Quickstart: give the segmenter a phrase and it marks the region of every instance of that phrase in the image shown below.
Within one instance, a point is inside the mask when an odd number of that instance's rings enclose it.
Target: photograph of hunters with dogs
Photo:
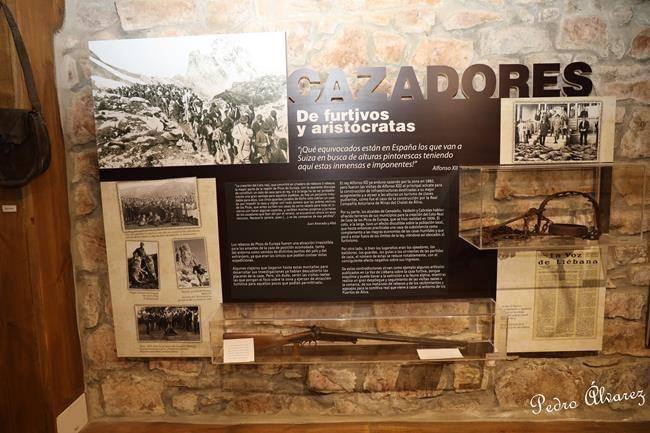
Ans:
[[[284,33],[243,34],[95,41],[89,42],[99,164],[100,168],[121,168],[208,165],[288,163],[286,46]]]
[[[601,120],[602,114],[602,103],[597,101],[591,102],[561,102],[519,103],[515,104],[514,135],[514,149],[513,162],[566,162],[597,161],[599,153]]]
[[[176,341],[197,342],[201,341],[200,324],[200,308],[197,306],[136,306],[137,333],[139,341]]]
[[[117,188],[123,223],[123,227],[125,231],[178,227],[200,227],[200,213],[196,178],[179,178],[160,180],[124,182],[117,183]]]

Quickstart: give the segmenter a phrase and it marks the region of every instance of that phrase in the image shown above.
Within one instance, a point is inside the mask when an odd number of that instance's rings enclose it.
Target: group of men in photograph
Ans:
[[[288,162],[288,157],[286,151],[287,139],[278,137],[279,125],[276,110],[271,110],[267,116],[255,112],[255,107],[251,104],[246,107],[241,107],[231,102],[215,98],[207,104],[191,89],[171,84],[134,84],[116,89],[117,93],[124,97],[144,99],[178,124],[183,131],[183,139],[189,142],[195,152],[207,152],[214,157],[216,164],[238,164]]]
[[[568,125],[568,118],[565,111],[560,112],[556,111],[542,111],[535,115],[535,119],[521,120],[517,121],[517,134],[519,143],[527,143],[531,138],[536,137],[541,145],[546,145],[547,136],[553,137],[554,143],[558,143],[561,138],[564,143],[567,143],[570,132]]]
[[[168,225],[198,225],[198,219],[191,215],[190,211],[197,208],[196,199],[193,193],[181,193],[174,195],[161,197],[157,196],[147,197],[121,197],[122,212],[125,225],[142,227]]]
[[[516,124],[516,143],[528,143],[532,140],[544,146],[548,146],[547,141],[551,136],[554,144],[558,144],[562,146],[571,145],[571,138],[572,130],[569,125],[569,120],[565,106],[558,109],[551,109],[538,111],[533,118],[525,120],[519,119]],[[582,111],[577,123],[577,131],[579,134],[579,143],[582,147],[588,144],[588,136],[591,126],[587,118],[587,111]],[[595,123],[596,141],[598,132],[598,122]]]
[[[158,336],[167,337],[176,336],[180,333],[200,334],[200,321],[199,312],[197,307],[146,307],[139,310],[137,318],[140,334],[150,336],[157,334],[163,334]]]

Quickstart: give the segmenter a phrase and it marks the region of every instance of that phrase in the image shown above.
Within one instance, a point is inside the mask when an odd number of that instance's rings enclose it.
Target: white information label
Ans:
[[[458,348],[441,348],[439,349],[417,349],[417,352],[420,359],[425,360],[450,359],[463,358],[462,354]]]
[[[5,213],[16,213],[17,211],[17,205],[2,205],[2,212]]]
[[[223,339],[223,361],[225,364],[232,363],[241,363],[254,362],[255,358],[254,345],[254,338],[244,338],[240,339]]]

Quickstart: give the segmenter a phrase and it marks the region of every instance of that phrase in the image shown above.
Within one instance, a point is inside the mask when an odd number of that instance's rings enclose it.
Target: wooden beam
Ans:
[[[76,319],[73,273],[70,248],[70,221],[68,210],[65,151],[58,106],[54,65],[53,35],[63,21],[64,0],[14,0],[13,10],[29,53],[52,144],[52,164],[46,173],[21,190],[0,189],[0,204],[16,204],[18,212],[14,214],[0,212],[0,319],[2,388],[0,392],[0,422],[7,431],[43,433],[55,432],[55,418],[84,391],[83,371]],[[17,106],[28,106],[24,85],[16,78],[13,89],[4,88],[4,94],[13,94]],[[0,62],[12,62],[15,76],[20,77],[16,56],[12,55],[10,59],[3,57]]]
[[[408,433],[553,433],[647,433],[650,423],[646,422],[620,422],[616,423],[600,422],[552,421],[548,422],[465,422],[419,423],[398,422],[386,423],[342,423],[320,424],[257,424],[226,426],[222,425],[207,425],[168,423],[146,423],[116,422],[94,423],[83,429],[81,433],[243,433]]]

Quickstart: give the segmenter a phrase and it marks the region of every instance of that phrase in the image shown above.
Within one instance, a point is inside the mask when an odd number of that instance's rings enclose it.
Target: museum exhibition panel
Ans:
[[[530,426],[517,431],[650,431],[650,356],[648,231],[650,3],[642,1],[371,1],[61,0],[62,26],[53,36],[54,82],[42,80],[37,51],[17,34],[14,71],[24,72],[32,111],[0,111],[0,150],[9,149],[0,165],[0,182],[8,191],[42,182],[52,170],[59,171],[69,198],[58,203],[69,216],[69,258],[73,329],[78,328],[83,395],[67,410],[81,413],[88,432],[138,431],[137,423],[250,424],[366,423],[370,431],[407,431],[411,422],[423,430],[441,422],[485,423],[475,431],[497,431],[489,423],[518,421]],[[21,211],[20,204],[1,196],[5,218]],[[60,122],[49,118],[48,97],[57,97]],[[7,14],[14,32],[28,21],[19,10],[17,23]],[[42,96],[45,85],[55,86],[56,94]],[[374,430],[373,423],[394,423]]]

